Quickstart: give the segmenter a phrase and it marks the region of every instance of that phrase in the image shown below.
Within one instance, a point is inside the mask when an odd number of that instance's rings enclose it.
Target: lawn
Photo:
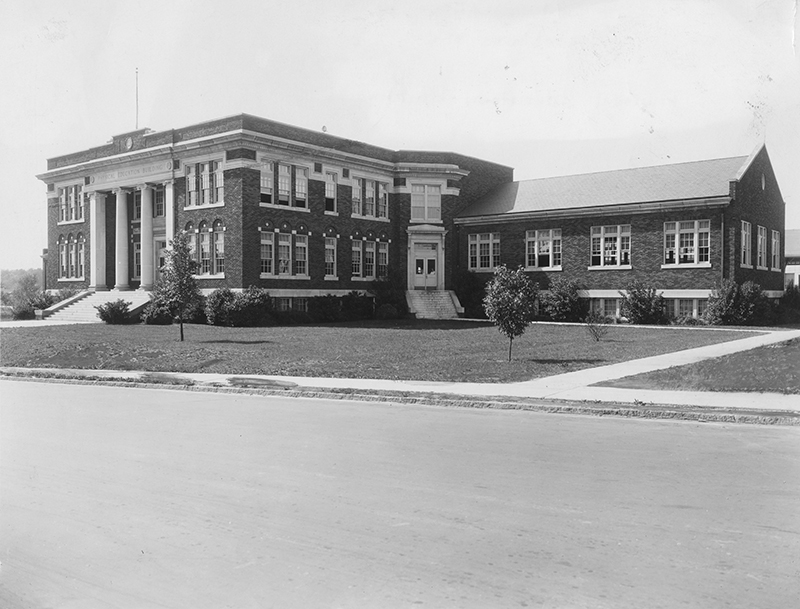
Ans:
[[[599,343],[590,338],[584,326],[536,324],[514,342],[512,363],[507,362],[508,341],[489,323],[406,321],[344,324],[261,328],[225,328],[210,326],[186,326],[186,342],[178,342],[178,327],[136,325],[120,326],[93,324],[1,329],[0,363],[4,366],[255,374],[444,381],[511,382],[552,375],[747,337],[748,333],[692,328],[639,328],[614,325]]]
[[[696,364],[686,365],[601,383],[597,385],[613,387],[704,391],[777,392],[788,394],[800,394],[800,338],[708,360]],[[778,381],[782,386],[776,387]]]

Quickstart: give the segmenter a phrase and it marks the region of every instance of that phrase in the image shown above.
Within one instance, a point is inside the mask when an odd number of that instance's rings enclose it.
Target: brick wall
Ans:
[[[771,232],[776,229],[781,235],[781,250],[784,250],[785,230],[785,206],[766,149],[762,149],[752,161],[749,167],[738,183],[732,185],[733,200],[727,211],[726,218],[728,225],[729,248],[727,258],[729,266],[727,275],[733,277],[737,282],[752,281],[760,285],[763,290],[783,290],[783,272],[757,269],[757,243],[758,225],[767,228],[767,264],[771,268]],[[741,267],[741,224],[743,220],[751,223],[751,245],[753,268],[749,269]],[[782,252],[781,269],[785,262]],[[764,186],[762,189],[762,174],[764,178]]]
[[[526,265],[526,230],[562,229],[562,271],[530,271],[530,276],[543,289],[548,289],[550,278],[555,275],[565,276],[577,281],[583,289],[606,289],[621,290],[630,280],[642,280],[660,289],[711,289],[721,275],[721,213],[717,210],[695,210],[657,213],[578,218],[564,220],[530,221],[463,226],[458,226],[458,249],[454,272],[462,272],[468,269],[468,235],[476,233],[500,233],[501,262],[512,268]],[[662,269],[664,222],[697,220],[711,220],[711,268],[694,268]],[[631,270],[589,270],[591,250],[591,227],[595,226],[631,224]],[[480,272],[488,279],[492,276],[491,272]]]

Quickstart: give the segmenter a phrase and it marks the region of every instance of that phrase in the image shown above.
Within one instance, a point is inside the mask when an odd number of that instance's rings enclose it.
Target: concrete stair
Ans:
[[[454,292],[443,290],[415,290],[406,292],[406,297],[410,312],[414,313],[418,319],[453,319],[459,317],[459,313],[463,313],[463,309]]]
[[[130,303],[129,308],[130,312],[139,312],[150,300],[150,292],[137,290],[133,291],[126,291],[110,290],[112,291],[87,292],[67,302],[65,306],[59,307],[58,304],[46,311],[45,317],[50,320],[54,320],[81,323],[91,322],[102,323],[98,316],[97,311],[94,307],[120,299]]]

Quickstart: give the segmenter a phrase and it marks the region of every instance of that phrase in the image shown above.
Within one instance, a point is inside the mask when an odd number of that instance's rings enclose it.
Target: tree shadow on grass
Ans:
[[[523,361],[538,364],[553,364],[557,365],[580,364],[598,364],[606,362],[607,360],[598,358],[582,359],[573,358],[567,359],[543,359],[527,358]]]
[[[262,340],[240,340],[222,339],[217,340],[207,340],[195,341],[203,344],[272,344],[274,341]]]

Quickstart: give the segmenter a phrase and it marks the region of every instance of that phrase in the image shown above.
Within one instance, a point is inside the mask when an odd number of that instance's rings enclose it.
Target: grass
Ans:
[[[800,394],[800,338],[704,361],[699,363],[671,368],[600,383],[598,385],[613,387],[705,391],[769,392],[779,392],[787,394]]]
[[[536,324],[514,342],[512,363],[507,362],[508,341],[491,324],[474,322],[378,321],[346,324],[261,328],[223,328],[211,326],[186,326],[186,342],[178,342],[178,327],[150,326],[114,326],[95,324],[0,329],[0,363],[4,366],[220,373],[394,379],[432,381],[515,382],[742,338],[743,332],[692,328],[638,328],[612,325],[601,342],[592,340],[583,326]]]

